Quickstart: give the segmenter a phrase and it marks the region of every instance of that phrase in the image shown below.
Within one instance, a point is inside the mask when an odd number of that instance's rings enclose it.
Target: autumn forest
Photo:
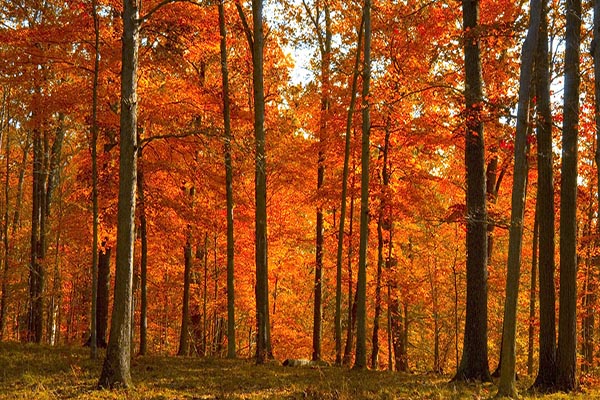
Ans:
[[[455,1],[387,0],[0,0],[0,341],[89,347],[90,358],[104,361],[98,385],[104,388],[130,387],[132,358],[147,354],[250,359],[259,364],[281,361],[347,366],[354,369],[446,374],[456,381],[496,382],[499,395],[516,397],[515,376],[532,376],[532,386],[541,392],[575,391],[582,379],[595,379],[599,362],[600,199],[600,55],[600,3],[577,0],[471,0]]]

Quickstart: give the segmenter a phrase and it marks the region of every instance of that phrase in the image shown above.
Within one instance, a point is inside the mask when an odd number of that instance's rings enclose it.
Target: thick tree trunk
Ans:
[[[462,359],[455,376],[452,380],[479,381],[490,381],[488,358],[487,332],[487,218],[485,192],[486,188],[485,179],[484,134],[482,117],[483,97],[483,87],[481,66],[479,28],[479,0],[464,0],[462,4],[465,60],[465,82],[466,138],[465,157],[467,190],[466,199],[467,213],[466,217],[467,231],[466,239],[467,255],[466,267],[467,271],[466,318]]]
[[[560,263],[559,324],[557,358],[557,389],[564,391],[571,391],[577,387],[576,370],[577,346],[577,204],[577,149],[579,115],[580,63],[581,9],[581,0],[567,0],[566,16],[564,98],[562,148],[561,184],[560,211]]]
[[[117,221],[117,240],[115,290],[109,343],[98,386],[105,388],[129,387],[132,385],[130,371],[131,343],[131,319],[134,240],[137,169],[137,78],[139,35],[138,4],[136,0],[124,0],[123,20],[121,90],[120,140],[119,175],[119,191]]]
[[[364,35],[364,49],[363,66],[362,115],[361,187],[360,230],[359,253],[359,261],[357,279],[357,339],[354,369],[363,369],[367,367],[366,330],[366,279],[369,218],[369,186],[370,142],[370,100],[371,58],[371,0],[365,0],[363,8],[365,28]]]
[[[224,0],[220,0],[218,5],[219,15],[220,43],[221,69],[222,74],[223,96],[224,140],[224,159],[226,174],[226,197],[227,219],[227,307],[228,311],[227,328],[227,335],[228,341],[227,358],[236,358],[235,323],[234,259],[234,253],[235,245],[234,241],[233,194],[233,172],[231,152],[231,143],[232,137],[230,111],[229,74],[228,68],[227,47],[227,33],[225,21],[225,17]]]
[[[536,105],[537,111],[538,181],[537,201],[539,228],[539,306],[540,312],[539,351],[539,359],[538,372],[533,387],[544,392],[553,390],[556,382],[556,331],[555,280],[555,224],[553,166],[552,119],[550,97],[550,77],[548,39],[548,9],[547,0],[544,0],[536,59]]]
[[[520,270],[522,258],[523,222],[527,190],[526,191],[528,170],[527,154],[528,150],[527,137],[530,114],[530,100],[532,96],[532,83],[533,69],[540,24],[541,10],[541,0],[531,0],[529,29],[522,49],[516,133],[515,138],[514,168],[511,207],[511,222],[509,230],[509,248],[507,272],[506,297],[504,310],[503,331],[503,340],[501,354],[503,360],[498,391],[499,396],[516,397],[517,393],[515,382],[516,366],[516,339],[517,307],[519,287]]]

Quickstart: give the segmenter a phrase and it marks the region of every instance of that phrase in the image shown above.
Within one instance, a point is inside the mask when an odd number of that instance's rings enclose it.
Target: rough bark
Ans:
[[[522,258],[523,226],[523,218],[525,209],[528,168],[527,156],[528,150],[527,137],[530,114],[530,103],[532,84],[533,69],[538,38],[542,5],[540,0],[530,0],[530,18],[528,32],[522,49],[516,131],[515,138],[513,185],[511,204],[511,221],[509,231],[509,247],[507,271],[506,297],[504,310],[501,372],[498,390],[498,396],[517,397],[517,391],[515,383],[516,365],[516,340],[517,306],[519,287],[520,269]]]
[[[119,170],[119,194],[118,199],[116,268],[114,300],[111,323],[110,338],[98,386],[105,388],[126,388],[132,385],[130,370],[131,344],[131,316],[134,250],[134,228],[137,170],[137,79],[139,36],[139,13],[137,0],[124,0],[123,18],[121,90],[120,143]]]
[[[560,214],[560,266],[559,319],[557,361],[557,389],[568,392],[577,388],[576,371],[577,345],[577,202],[577,148],[579,117],[580,66],[581,20],[581,0],[567,0],[566,5],[567,14],[566,19],[564,98],[562,145]]]
[[[527,373],[530,377],[533,373],[534,353],[535,318],[536,302],[537,272],[538,268],[537,264],[538,256],[539,229],[538,205],[536,201],[536,210],[534,220],[532,251],[530,290],[529,293],[529,316],[528,339],[528,348]]]
[[[467,275],[466,316],[462,358],[453,380],[470,381],[491,381],[488,360],[487,330],[487,224],[484,143],[484,124],[481,116],[483,104],[483,86],[481,65],[479,29],[479,0],[462,0],[465,65],[465,115],[466,119],[465,150],[466,182],[467,186],[466,201],[467,212],[466,219],[467,231],[466,238],[467,258],[466,265]]]
[[[147,351],[147,310],[148,306],[147,295],[147,280],[148,258],[148,244],[146,206],[145,202],[144,181],[143,149],[141,146],[138,151],[138,160],[137,189],[139,214],[140,226],[139,230],[140,238],[140,290],[140,330],[139,355],[146,355]]]
[[[536,102],[537,114],[538,180],[537,203],[539,218],[539,305],[540,320],[539,341],[539,360],[538,371],[533,387],[543,392],[552,390],[556,382],[556,332],[555,281],[555,219],[553,169],[552,119],[550,101],[550,74],[548,40],[548,9],[547,0],[544,0],[536,58]]]
[[[366,282],[369,212],[369,197],[370,131],[370,90],[371,68],[371,0],[365,0],[363,8],[364,18],[364,49],[363,66],[362,115],[361,187],[360,230],[359,253],[359,261],[357,279],[357,339],[354,369],[363,369],[367,367],[366,335]]]

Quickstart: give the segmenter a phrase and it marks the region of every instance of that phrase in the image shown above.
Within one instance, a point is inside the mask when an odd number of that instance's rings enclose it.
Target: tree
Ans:
[[[483,110],[483,89],[481,59],[480,55],[479,0],[462,0],[464,42],[466,142],[465,149],[466,182],[467,186],[466,200],[467,248],[467,281],[465,330],[462,359],[453,380],[470,380],[490,381],[488,358],[487,335],[487,219],[485,191],[484,126],[481,114]]]
[[[357,338],[354,369],[363,369],[367,367],[366,335],[366,283],[367,255],[369,224],[369,169],[370,147],[370,104],[371,54],[371,0],[365,0],[363,8],[364,30],[363,86],[362,91],[362,117],[361,174],[361,196],[360,219],[359,262],[357,277]]]
[[[581,0],[568,0],[566,16],[564,98],[562,146],[560,214],[560,269],[559,318],[557,358],[557,389],[569,392],[576,388],[577,328],[577,186],[577,164],[579,117],[580,70],[581,14]]]
[[[502,343],[502,361],[498,395],[512,397],[517,397],[517,392],[515,385],[516,341],[517,307],[523,235],[523,218],[525,206],[527,178],[528,171],[527,158],[528,149],[527,136],[530,112],[529,111],[532,81],[533,69],[539,30],[542,4],[540,0],[532,0],[530,4],[530,18],[528,32],[521,52],[521,70],[520,74],[516,132],[515,137],[514,170],[511,209],[511,216],[507,273],[506,298],[504,312]]]
[[[236,354],[235,331],[235,303],[234,280],[234,227],[233,208],[234,204],[233,199],[233,171],[231,155],[231,143],[232,139],[230,109],[229,76],[227,52],[227,31],[225,21],[225,15],[224,0],[221,0],[218,5],[219,19],[220,43],[221,71],[222,75],[223,97],[224,141],[224,160],[226,172],[226,199],[227,221],[227,292],[228,326],[227,330],[228,344],[227,358],[235,358]]]
[[[112,312],[110,336],[107,351],[98,385],[103,388],[126,388],[132,385],[130,370],[131,344],[131,328],[133,264],[134,238],[134,224],[137,173],[137,81],[139,34],[140,26],[138,4],[137,0],[124,0],[122,17],[123,21],[121,87],[120,144],[119,167],[119,188],[117,226],[116,272],[113,310]]]
[[[265,132],[264,66],[263,4],[263,0],[252,0],[253,23],[252,48],[254,115],[255,155],[255,249],[256,271],[256,290],[257,345],[256,360],[258,364],[264,363],[269,355],[270,350],[269,329],[268,265],[267,242],[267,211],[266,196],[267,192],[266,171]]]
[[[342,321],[341,317],[342,289],[342,276],[343,246],[345,234],[345,226],[347,202],[348,181],[352,126],[356,102],[362,44],[364,13],[357,34],[357,42],[350,95],[350,103],[348,107],[346,124],[344,154],[342,182],[341,201],[336,262],[336,300],[335,323],[336,364],[342,364]],[[352,284],[350,281],[349,288],[349,306],[348,337],[352,332],[352,302],[351,298]],[[350,217],[350,225],[352,228],[352,211]],[[351,260],[349,256],[348,264],[351,265]]]
[[[552,118],[550,104],[550,79],[548,43],[547,1],[544,1],[535,63],[535,76],[537,123],[537,148],[538,180],[537,203],[539,227],[539,307],[540,319],[539,342],[539,357],[538,372],[533,387],[542,391],[548,391],[554,388],[556,380],[556,320],[555,297],[555,221],[554,198],[552,132]]]

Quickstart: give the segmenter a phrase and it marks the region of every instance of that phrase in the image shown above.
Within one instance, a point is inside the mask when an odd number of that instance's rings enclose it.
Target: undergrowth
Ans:
[[[102,356],[93,361],[89,359],[89,349],[74,347],[54,347],[8,343],[0,343],[0,399],[122,399],[133,400],[268,399],[317,399],[321,400],[388,399],[490,399],[496,394],[496,387],[492,384],[465,384],[449,383],[449,376],[408,374],[385,371],[356,371],[338,367],[306,368],[284,367],[276,363],[259,366],[248,360],[232,360],[186,357],[148,356],[134,358],[132,362],[132,374],[134,385],[133,389],[116,391],[96,390],[96,384],[101,370]],[[531,382],[525,378],[518,382],[523,398],[564,399],[600,399],[600,393],[590,383],[574,394],[535,395],[524,392]]]

